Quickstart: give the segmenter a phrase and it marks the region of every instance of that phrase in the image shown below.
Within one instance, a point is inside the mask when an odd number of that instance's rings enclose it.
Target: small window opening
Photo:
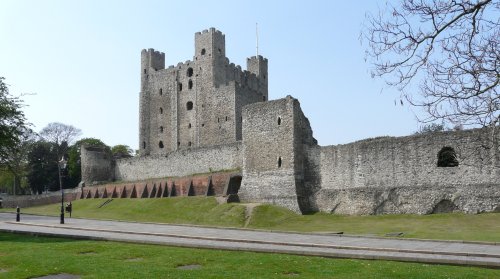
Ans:
[[[191,67],[187,69],[187,76],[190,77],[193,75],[193,67],[192,69]]]
[[[220,122],[220,118],[218,116],[217,121],[219,124]]]
[[[263,101],[266,101],[266,97],[264,95],[263,97]]]
[[[164,148],[163,142],[161,141],[159,141],[159,148],[162,148],[160,149]]]
[[[438,161],[437,166],[440,167],[457,167],[459,164],[456,154],[455,150],[451,147],[444,147],[439,151],[438,156]]]
[[[192,80],[189,80],[188,83],[188,89],[192,89],[193,85],[193,84]]]
[[[159,93],[160,97],[161,96],[163,92],[162,93],[162,88],[160,88]]]
[[[188,128],[192,128],[190,127],[192,126],[190,122],[188,125]]]
[[[282,159],[280,156],[278,159],[278,168],[281,168],[282,164]]]
[[[147,72],[145,68],[143,72],[144,72],[145,75]]]
[[[187,101],[186,108],[188,110],[192,110],[193,108],[193,104],[190,100],[188,103]]]
[[[180,146],[180,142],[177,142],[177,146],[179,147]]]
[[[164,127],[162,126],[160,126],[160,133],[163,133],[164,129]]]
[[[190,142],[188,142],[188,146],[191,146],[193,144]]]
[[[159,112],[160,110],[160,114],[163,114],[163,108],[160,107]]]
[[[278,125],[281,125],[281,117],[278,117]]]
[[[178,91],[182,91],[182,86],[183,88],[182,84],[183,83],[178,83]]]
[[[143,149],[146,149],[146,143],[147,142],[143,141]]]
[[[201,51],[201,55],[205,55],[206,51],[204,47]]]
[[[218,52],[221,53],[222,52],[220,48],[218,48]]]
[[[228,121],[228,117],[226,115],[225,120],[226,121]]]
[[[202,123],[201,127],[204,127],[204,123]]]

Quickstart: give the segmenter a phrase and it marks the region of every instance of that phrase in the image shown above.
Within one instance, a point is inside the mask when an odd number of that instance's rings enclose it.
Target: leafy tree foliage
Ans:
[[[10,155],[15,152],[15,150],[21,142],[26,131],[29,130],[29,125],[22,110],[23,102],[17,97],[13,97],[9,95],[8,87],[4,82],[4,78],[0,76],[0,165],[5,164],[10,159]]]
[[[111,151],[114,156],[127,157],[133,156],[134,152],[133,148],[132,150],[128,145],[116,145],[111,148]]]
[[[442,120],[455,124],[493,126],[500,124],[500,96],[499,92],[500,72],[500,0],[458,0],[454,1],[436,0],[400,0],[398,5],[387,4],[385,10],[381,10],[378,14],[368,16],[364,37],[368,42],[367,56],[374,67],[372,75],[376,77],[384,77],[387,84],[398,88],[402,93],[402,100],[406,99],[410,104],[423,107],[429,116],[422,121]],[[419,85],[420,96],[408,85],[414,83]]]
[[[46,190],[55,191],[60,188],[59,184],[58,161],[57,146],[53,143],[42,141],[36,141],[28,154],[29,172],[27,176],[28,182],[32,191],[39,194]]]

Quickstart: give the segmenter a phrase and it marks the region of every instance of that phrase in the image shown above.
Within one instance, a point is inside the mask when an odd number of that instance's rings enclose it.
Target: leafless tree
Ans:
[[[411,105],[423,107],[428,115],[420,121],[427,122],[438,120],[450,122],[454,125],[458,124],[477,126],[496,126],[500,124],[500,97],[499,92],[500,70],[500,0],[400,0],[398,5],[386,4],[385,8],[380,9],[378,14],[368,15],[363,35],[368,44],[367,57],[373,66],[372,77],[383,77],[388,85],[398,88],[401,93],[401,102],[406,99]],[[418,87],[408,85],[417,83]]]
[[[39,134],[42,139],[48,142],[55,143],[58,148],[65,147],[58,153],[62,154],[66,152],[67,146],[73,143],[75,139],[77,139],[81,134],[81,130],[71,125],[64,124],[62,123],[54,122],[49,124],[41,130]]]

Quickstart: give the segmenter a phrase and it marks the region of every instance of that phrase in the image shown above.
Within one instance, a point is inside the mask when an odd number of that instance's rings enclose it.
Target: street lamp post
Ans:
[[[62,182],[62,176],[61,172],[66,168],[67,162],[63,156],[59,162],[58,163],[58,167],[59,179],[61,194],[61,205],[60,220],[60,224],[64,224],[64,194]]]

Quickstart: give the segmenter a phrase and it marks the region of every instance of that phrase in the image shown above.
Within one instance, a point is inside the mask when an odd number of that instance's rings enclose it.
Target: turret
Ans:
[[[227,63],[227,59],[225,55],[225,35],[214,28],[209,28],[211,29],[195,33],[195,52],[194,59],[197,64],[201,66],[203,74],[201,78],[206,82],[212,84],[217,87],[221,84],[226,82],[225,66]]]
[[[253,56],[249,58],[247,58],[247,70],[250,72],[255,74],[259,80],[260,90],[263,94],[265,98],[264,100],[268,100],[268,60],[260,55],[256,56]]]

